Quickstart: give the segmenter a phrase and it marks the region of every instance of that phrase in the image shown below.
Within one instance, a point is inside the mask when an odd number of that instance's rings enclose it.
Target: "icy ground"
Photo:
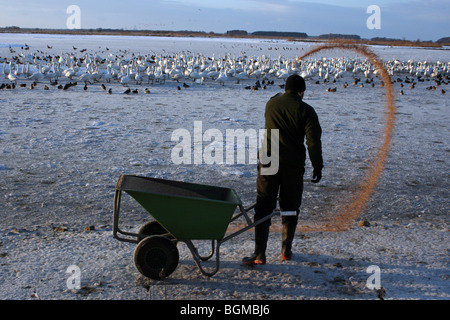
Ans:
[[[366,287],[368,266],[376,265],[380,268],[384,299],[450,299],[449,246],[449,93],[440,94],[449,87],[444,85],[435,90],[426,90],[433,82],[418,82],[413,90],[396,82],[396,124],[390,156],[376,191],[362,215],[347,232],[299,232],[296,237],[293,261],[283,262],[279,259],[280,235],[275,229],[270,238],[267,265],[254,268],[244,267],[239,261],[253,250],[253,233],[248,231],[221,246],[221,270],[211,279],[200,274],[187,248],[179,243],[180,263],[174,273],[162,282],[143,278],[133,264],[134,245],[117,241],[112,236],[112,211],[114,187],[121,174],[134,174],[234,188],[246,206],[255,202],[255,165],[176,165],[171,162],[172,132],[180,127],[193,132],[194,121],[203,121],[203,129],[262,129],[265,102],[280,90],[281,80],[263,90],[245,90],[244,86],[255,83],[253,79],[241,84],[195,83],[184,81],[191,87],[175,90],[182,84],[170,80],[163,85],[130,85],[138,94],[123,95],[124,87],[117,83],[105,84],[114,94],[108,95],[97,82],[84,91],[81,83],[69,90],[60,90],[43,82],[30,91],[31,80],[18,80],[28,87],[0,91],[0,266],[0,299],[259,299],[379,299],[377,291]],[[325,167],[321,184],[310,184],[311,168],[307,167],[300,225],[313,225],[330,215],[367,169],[371,155],[376,151],[384,126],[384,89],[375,77],[375,86],[353,86],[351,75],[334,83],[316,84],[314,79],[308,80],[305,101],[316,109],[322,125]],[[2,36],[0,43],[27,43],[33,49],[47,50],[46,45],[51,43],[55,55],[76,45],[94,51],[97,47],[128,48],[134,52],[163,49],[173,53],[187,49],[221,56],[230,50],[247,51],[249,55],[269,53],[297,55],[310,45],[273,42],[210,42],[191,39],[148,40],[144,43],[123,37],[113,39],[25,36],[15,39]],[[373,48],[384,59],[449,61],[448,50],[384,48]],[[122,207],[124,230],[135,230],[150,218],[139,205],[124,196]],[[73,265],[80,267],[82,289],[68,289],[66,269]],[[9,56],[8,46],[1,45],[0,57]],[[198,243],[200,250],[207,251],[210,243]],[[370,226],[357,226],[360,220],[368,221]],[[328,87],[338,87],[336,92],[326,92]],[[404,74],[392,77],[405,79]],[[151,94],[143,93],[147,86]],[[346,53],[337,52],[337,58]],[[90,232],[84,228],[94,226]]]

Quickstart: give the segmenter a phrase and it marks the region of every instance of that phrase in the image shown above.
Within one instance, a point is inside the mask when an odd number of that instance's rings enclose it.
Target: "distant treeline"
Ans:
[[[274,37],[293,38],[310,39],[329,40],[333,39],[354,40],[364,40],[378,43],[385,42],[383,43],[394,42],[409,42],[416,43],[420,42],[429,43],[433,43],[433,40],[421,41],[419,39],[416,41],[409,41],[404,39],[400,39],[381,37],[376,37],[369,39],[362,39],[359,35],[353,34],[336,34],[332,33],[328,34],[324,34],[316,36],[310,36],[305,33],[301,32],[288,32],[266,31],[258,31],[250,33],[244,30],[231,30],[226,32],[226,36],[265,36]],[[450,44],[450,37],[445,37],[436,41],[435,43],[442,44]]]
[[[351,34],[324,34],[316,36],[310,36],[303,32],[258,31],[250,33],[244,30],[230,30],[223,34],[211,32],[184,30],[175,31],[163,30],[136,30],[114,29],[97,28],[93,29],[52,29],[30,28],[21,28],[17,26],[8,26],[6,27],[0,27],[0,33],[32,33],[63,34],[93,34],[116,35],[157,36],[162,36],[175,37],[179,36],[186,37],[239,37],[271,37],[293,39],[311,39],[323,40],[338,39],[360,41],[375,44],[402,45],[425,45],[434,44],[435,46],[450,45],[450,37],[445,37],[441,38],[435,42],[431,41],[422,41],[418,39],[417,41],[410,41],[403,39],[397,39],[382,37],[377,37],[369,39],[362,39],[359,35]]]
[[[355,40],[359,40],[362,38],[358,35],[346,34],[333,34],[329,33],[331,34],[326,34],[320,35],[316,38],[321,39],[338,39]]]
[[[309,36],[305,33],[301,32],[289,32],[267,31],[258,31],[251,33],[246,32],[248,31],[242,30],[231,30],[226,32],[226,35],[231,36],[258,36],[279,37],[286,37],[291,38],[289,37],[300,38],[306,38]]]
[[[450,44],[450,37],[444,37],[442,38],[441,38],[436,41],[437,43],[446,44]]]

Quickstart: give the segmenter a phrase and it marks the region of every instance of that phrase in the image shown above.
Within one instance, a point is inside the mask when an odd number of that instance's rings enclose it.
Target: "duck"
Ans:
[[[131,91],[131,89],[129,88],[123,93],[125,94],[129,94]]]
[[[63,90],[66,90],[73,86],[76,86],[77,83],[76,82],[74,83],[70,82],[66,84],[65,84],[63,88]]]
[[[337,87],[333,87],[335,88],[329,88],[325,90],[328,92],[336,92],[337,91]]]
[[[150,94],[150,91],[147,87],[144,91],[145,94]]]

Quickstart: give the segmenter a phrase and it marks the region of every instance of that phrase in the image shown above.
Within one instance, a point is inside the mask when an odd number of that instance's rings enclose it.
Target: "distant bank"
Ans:
[[[258,31],[250,33],[244,30],[231,30],[224,33],[217,33],[211,32],[182,30],[178,31],[158,30],[138,30],[106,29],[101,28],[91,29],[52,29],[30,28],[22,28],[14,26],[0,28],[0,33],[19,33],[42,34],[56,34],[79,35],[110,35],[133,36],[150,36],[173,37],[212,37],[239,38],[260,38],[281,39],[291,41],[316,41],[341,40],[352,41],[358,43],[372,45],[401,46],[428,47],[433,47],[438,48],[450,45],[450,37],[444,37],[434,42],[430,40],[426,41],[417,40],[413,41],[380,37],[368,39],[362,39],[359,35],[343,34],[325,34],[317,36],[310,36],[305,33],[299,32]]]

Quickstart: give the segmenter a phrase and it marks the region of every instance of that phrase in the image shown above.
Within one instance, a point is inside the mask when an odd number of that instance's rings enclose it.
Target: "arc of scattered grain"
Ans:
[[[368,58],[377,69],[380,70],[380,76],[385,84],[387,100],[386,103],[386,125],[384,129],[383,140],[376,154],[372,159],[371,168],[366,174],[356,192],[350,199],[346,205],[338,209],[337,215],[319,229],[323,231],[343,231],[348,229],[366,206],[370,197],[374,192],[385,165],[389,152],[395,121],[395,116],[394,93],[392,82],[388,72],[384,66],[382,60],[372,51],[365,46],[360,45],[353,43],[337,41],[338,42],[330,42],[315,47],[297,59],[301,60],[320,51],[338,49],[353,51],[363,55]]]

